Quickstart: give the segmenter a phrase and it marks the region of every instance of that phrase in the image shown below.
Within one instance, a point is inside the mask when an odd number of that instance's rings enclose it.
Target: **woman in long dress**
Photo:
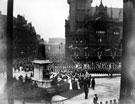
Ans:
[[[77,80],[77,89],[80,89],[79,80],[77,78],[76,82]]]
[[[72,90],[72,86],[71,77],[68,77],[68,82],[70,86],[69,87],[70,90]]]

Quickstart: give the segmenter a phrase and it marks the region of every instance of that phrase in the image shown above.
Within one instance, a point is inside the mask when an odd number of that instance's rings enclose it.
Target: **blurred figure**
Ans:
[[[93,77],[92,80],[91,85],[92,83],[91,87],[94,91],[95,87],[95,79]]]
[[[113,104],[117,104],[116,99],[114,99],[113,102]]]
[[[98,99],[97,95],[96,93],[93,99],[93,103],[95,104],[99,104],[97,103]]]
[[[84,77],[84,85],[83,83],[84,87],[85,97],[85,99],[88,99],[89,85],[88,84],[88,78]]]
[[[110,100],[110,104],[112,104],[112,100]]]
[[[91,79],[91,75],[89,73],[88,82],[89,87],[90,89]]]

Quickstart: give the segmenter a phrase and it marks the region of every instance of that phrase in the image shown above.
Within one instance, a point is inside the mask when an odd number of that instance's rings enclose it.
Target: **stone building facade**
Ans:
[[[49,40],[47,44],[46,45],[47,57],[48,55],[49,60],[50,60],[55,63],[56,62],[63,62],[65,59],[65,39],[63,38],[49,38]]]
[[[91,7],[92,0],[68,0],[69,7],[70,7],[69,13],[69,17],[66,21],[65,19],[65,27],[66,47],[66,58],[70,60],[83,61],[83,62],[94,61],[119,61],[121,56],[121,46],[123,18],[123,9],[121,8],[107,8],[109,7],[103,5],[102,0],[100,4],[100,5],[95,7]]]

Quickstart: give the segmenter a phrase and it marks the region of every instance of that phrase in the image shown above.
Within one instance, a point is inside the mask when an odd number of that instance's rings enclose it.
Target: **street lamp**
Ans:
[[[63,47],[63,43],[60,43],[58,47],[59,51],[59,62],[63,60],[61,60],[62,58],[60,56],[60,55],[62,52]],[[62,56],[63,58],[63,55]]]
[[[70,49],[70,55],[71,57],[73,47],[72,43],[68,48]]]

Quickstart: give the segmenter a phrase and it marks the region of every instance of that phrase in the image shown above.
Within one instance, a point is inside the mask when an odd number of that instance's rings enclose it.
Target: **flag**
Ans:
[[[119,19],[121,15],[121,10],[120,8],[119,15]]]
[[[100,19],[102,16],[100,16],[95,19],[96,21]]]

